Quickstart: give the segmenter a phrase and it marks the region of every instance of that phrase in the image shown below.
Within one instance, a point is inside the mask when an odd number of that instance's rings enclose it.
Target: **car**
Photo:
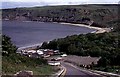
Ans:
[[[60,56],[62,57],[67,57],[67,54],[63,54],[63,55]]]
[[[60,61],[63,60],[62,57],[58,57],[57,56],[56,61]]]
[[[52,61],[47,63],[52,66],[56,66],[62,64],[59,62]]]

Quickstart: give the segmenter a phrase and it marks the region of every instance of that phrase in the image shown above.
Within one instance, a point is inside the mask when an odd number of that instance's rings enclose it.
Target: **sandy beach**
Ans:
[[[66,23],[61,23],[59,24],[64,24],[77,26],[85,27],[95,29],[97,30],[90,33],[94,33],[98,34],[99,33],[110,32],[112,30],[109,28],[103,28],[91,26],[82,24],[78,24]]]

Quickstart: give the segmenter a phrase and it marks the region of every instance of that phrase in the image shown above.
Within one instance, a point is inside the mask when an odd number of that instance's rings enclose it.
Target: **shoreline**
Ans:
[[[103,28],[91,26],[83,24],[78,24],[68,23],[62,22],[60,23],[56,22],[52,22],[50,23],[55,23],[67,25],[71,25],[75,26],[84,27],[91,29],[96,29],[93,31],[89,33],[94,33],[98,34],[99,33],[110,32],[112,30],[109,28]],[[33,47],[41,46],[43,44],[41,43],[39,44],[35,44],[22,47],[18,47],[18,50],[20,50]],[[33,22],[31,21],[22,21],[25,22]],[[44,22],[39,22],[42,23],[46,23]]]
[[[112,30],[109,28],[103,28],[91,26],[83,24],[78,24],[68,23],[63,23],[65,22],[59,24],[70,25],[82,27],[86,27],[90,29],[95,29],[97,30],[90,33],[94,33],[98,34],[99,33],[110,32]]]
[[[40,44],[36,44],[24,46],[22,47],[18,47],[17,51],[23,50],[29,48],[36,48],[37,46],[41,46],[42,44],[41,42]]]
[[[104,28],[96,27],[88,25],[82,24],[77,24],[71,23],[61,22],[57,23],[59,22],[49,22],[51,23],[55,23],[67,25],[71,25],[75,26],[84,27],[91,29],[95,29],[96,30],[89,33],[94,33],[98,34],[99,33],[110,32],[111,30],[111,28]],[[33,22],[31,21],[21,21],[24,22]],[[48,23],[46,22],[39,22],[42,23]],[[7,21],[9,21],[8,19]],[[35,20],[35,22],[36,22],[36,21]]]

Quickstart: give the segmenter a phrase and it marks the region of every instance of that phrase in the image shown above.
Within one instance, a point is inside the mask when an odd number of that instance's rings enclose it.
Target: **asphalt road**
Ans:
[[[94,74],[88,71],[83,70],[77,67],[65,62],[62,62],[62,64],[66,69],[66,71],[64,77],[103,77],[101,76],[100,76],[96,74]]]

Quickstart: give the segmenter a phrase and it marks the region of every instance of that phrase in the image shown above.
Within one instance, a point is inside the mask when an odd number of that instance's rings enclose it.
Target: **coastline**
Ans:
[[[85,27],[91,29],[96,29],[93,31],[89,33],[94,33],[98,34],[99,33],[110,32],[111,29],[109,28],[105,28],[95,27],[83,24],[76,24],[70,23],[60,22],[62,23],[54,22],[50,22],[53,23],[61,24],[68,25],[77,26],[81,27]],[[18,47],[18,51],[24,49],[34,47],[41,46],[43,44],[41,43],[39,44],[35,44],[22,47]],[[24,22],[33,22],[31,21],[21,21]],[[44,22],[39,22],[42,23],[46,23]]]
[[[72,25],[82,27],[86,27],[90,29],[94,29],[96,30],[91,32],[91,33],[95,33],[98,34],[99,33],[110,32],[112,30],[109,28],[104,28],[96,27],[88,25],[82,24],[76,24],[63,22],[59,23],[57,22],[53,22],[51,23],[55,23],[67,25]],[[25,22],[32,22],[30,21],[22,21]],[[44,22],[39,22],[42,23],[46,23]]]
[[[96,29],[97,30],[90,33],[94,33],[98,34],[99,33],[110,32],[112,30],[109,28],[103,28],[91,26],[83,24],[79,24],[67,23],[59,23],[61,24],[68,25],[72,25],[76,26],[85,27],[92,29]]]
[[[56,22],[52,22],[50,23],[55,23],[67,25],[70,25],[82,27],[86,27],[90,29],[95,29],[95,31],[90,32],[92,33],[96,33],[96,34],[100,33],[109,32],[111,31],[111,28],[105,28],[95,27],[91,25],[90,27],[90,25],[80,24],[69,23],[63,22],[60,23]],[[31,21],[21,21],[24,22],[33,22]],[[42,23],[46,23],[44,22],[39,22]]]
[[[94,33],[98,34],[99,33],[110,32],[112,30],[109,28],[104,28],[96,27],[88,25],[82,24],[76,24],[63,22],[59,23],[57,22],[53,22],[51,23],[55,23],[67,25],[71,25],[83,27],[86,27],[90,29],[95,29],[97,31],[93,31],[90,33]],[[31,21],[22,21],[25,22],[33,22]],[[39,22],[42,23],[46,23],[44,22]]]
[[[38,44],[28,45],[26,46],[20,47],[19,46],[17,50],[18,52],[25,49],[32,48],[40,47],[42,44],[42,43]]]

